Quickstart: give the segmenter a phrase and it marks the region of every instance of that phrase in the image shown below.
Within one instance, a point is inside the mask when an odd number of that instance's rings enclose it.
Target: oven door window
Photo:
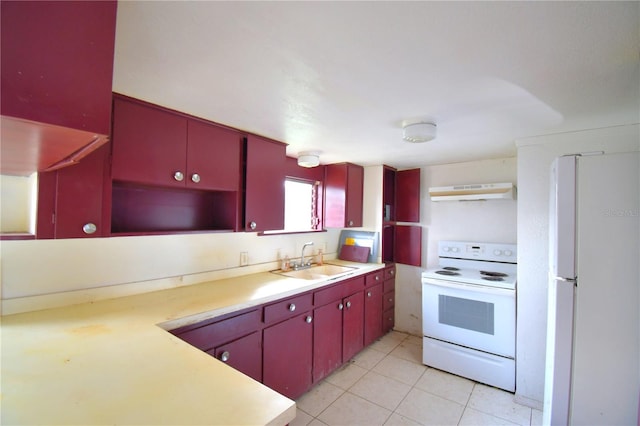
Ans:
[[[477,332],[494,335],[494,305],[493,303],[450,296],[440,294],[438,304],[439,323]]]

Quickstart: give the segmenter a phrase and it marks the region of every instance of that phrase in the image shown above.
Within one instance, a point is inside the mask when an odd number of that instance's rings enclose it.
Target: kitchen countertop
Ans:
[[[310,281],[264,272],[138,295],[2,317],[0,330],[2,362],[0,424],[266,424],[283,425],[292,421],[296,413],[294,402],[165,331],[245,308],[259,305],[337,282],[317,280]],[[362,264],[335,260],[330,263],[359,267],[352,277],[383,268],[383,264]]]

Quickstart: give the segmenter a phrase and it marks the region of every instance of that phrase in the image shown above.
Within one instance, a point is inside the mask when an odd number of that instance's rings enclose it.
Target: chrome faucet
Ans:
[[[294,265],[294,269],[300,269],[308,267],[311,265],[311,259],[307,262],[305,262],[304,257],[304,252],[306,247],[314,245],[314,243],[312,242],[308,242],[303,245],[301,253],[300,261],[298,265]]]

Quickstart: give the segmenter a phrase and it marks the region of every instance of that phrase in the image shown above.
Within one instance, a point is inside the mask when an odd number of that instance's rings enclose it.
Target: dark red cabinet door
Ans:
[[[421,266],[422,256],[421,250],[422,244],[422,229],[420,226],[400,225],[395,225],[395,262],[415,266]]]
[[[343,362],[346,362],[363,349],[364,345],[364,293],[361,291],[344,299],[343,330]]]
[[[346,204],[346,221],[345,223],[347,227],[361,227],[363,222],[363,193],[364,169],[360,166],[349,164],[348,169],[347,191],[346,195],[347,199]]]
[[[242,156],[241,145],[242,141],[240,133],[232,130],[194,120],[188,120],[187,161],[185,181],[187,188],[228,191],[239,191],[241,182],[240,175]]]
[[[110,232],[109,227],[110,207],[106,201],[110,191],[109,170],[108,166],[110,145],[104,145],[75,164],[52,172],[45,172],[40,174],[38,216],[36,235],[37,239],[56,238],[80,238],[108,236]]]
[[[246,182],[245,205],[245,230],[257,232],[268,230],[279,230],[284,228],[285,168],[286,164],[286,145],[255,136],[249,134],[247,138],[246,155]]]
[[[20,118],[103,134],[109,134],[111,122],[111,101],[117,1],[89,1],[85,2],[69,1],[2,1],[0,5],[1,29],[1,76],[2,82],[1,115]]]
[[[208,352],[217,358],[230,366],[260,382],[262,381],[262,359],[261,334],[259,330],[248,335],[218,347],[214,350]]]
[[[186,156],[187,118],[130,100],[114,97],[113,150],[112,177],[115,180],[165,186],[185,187],[184,181],[175,179],[174,175],[177,171],[186,176]]]
[[[412,169],[396,172],[396,186],[395,190],[396,198],[396,207],[395,220],[402,222],[420,222],[420,180],[421,176],[420,169]]]
[[[326,377],[342,364],[342,338],[344,305],[341,299],[321,307],[314,310],[314,332],[313,381],[314,383]]]
[[[263,340],[263,383],[272,389],[292,399],[296,399],[309,389],[312,381],[313,319],[310,311],[289,319],[273,326],[264,329]]]
[[[363,183],[364,169],[360,166],[347,163],[331,164],[326,166],[325,183],[325,226],[330,227],[358,227],[362,226],[362,211]]]
[[[364,345],[366,346],[372,343],[382,335],[383,291],[383,283],[367,288],[364,292],[365,307],[364,310]]]

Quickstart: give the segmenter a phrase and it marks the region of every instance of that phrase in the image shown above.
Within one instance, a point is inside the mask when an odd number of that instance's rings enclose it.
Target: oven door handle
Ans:
[[[493,287],[489,287],[477,285],[461,283],[454,283],[456,284],[450,282],[437,280],[429,278],[422,281],[423,285],[429,285],[434,286],[454,289],[459,290],[471,290],[477,293],[487,294],[491,295],[508,296],[515,297],[515,290]]]

